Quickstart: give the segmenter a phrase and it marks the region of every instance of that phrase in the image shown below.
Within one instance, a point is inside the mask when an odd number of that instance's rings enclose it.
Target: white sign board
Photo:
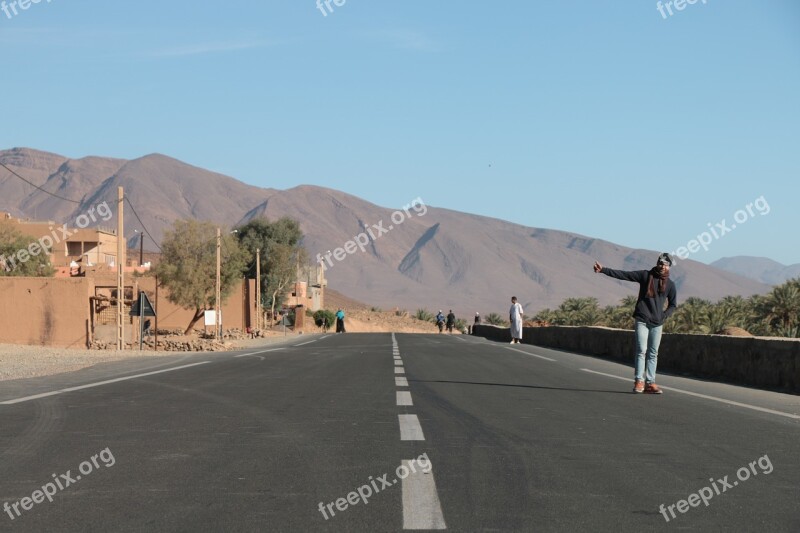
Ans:
[[[204,313],[204,326],[214,326],[216,325],[215,321],[216,311],[214,310],[206,310]],[[220,324],[222,324],[222,313],[220,310]]]

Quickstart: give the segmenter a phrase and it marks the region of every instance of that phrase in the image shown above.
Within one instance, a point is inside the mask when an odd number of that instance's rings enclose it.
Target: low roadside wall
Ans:
[[[734,337],[717,335],[663,334],[659,352],[658,369],[674,373],[743,385],[778,390],[800,394],[800,340],[756,337]],[[623,362],[632,366],[635,352],[635,340],[633,331],[596,327],[549,326],[545,327],[523,328],[523,343],[590,355]],[[494,340],[510,342],[510,329],[486,325],[473,327],[473,334]]]

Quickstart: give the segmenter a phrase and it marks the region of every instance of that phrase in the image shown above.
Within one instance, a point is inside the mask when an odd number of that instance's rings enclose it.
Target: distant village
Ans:
[[[125,341],[130,347],[138,342],[139,327],[135,317],[130,316],[130,311],[140,292],[144,292],[158,312],[152,327],[164,330],[177,330],[185,328],[192,318],[194,310],[182,308],[168,301],[165,287],[156,288],[156,280],[151,271],[158,263],[161,254],[147,251],[142,248],[128,250],[123,270],[125,274],[125,293],[120,300],[117,293],[117,256],[118,236],[115,230],[99,226],[90,228],[69,227],[52,221],[23,220],[5,212],[2,219],[21,234],[36,241],[25,253],[3,258],[0,268],[11,268],[10,262],[24,259],[38,246],[54,271],[52,276],[0,277],[0,291],[4,304],[0,310],[0,343],[82,348],[115,340],[118,305],[122,305],[126,320]],[[255,280],[243,278],[221,305],[222,328],[246,332],[265,322],[266,316],[257,322],[257,312]],[[296,280],[288,289],[284,308],[316,311],[324,308],[326,280],[323,267],[315,266],[298,266]],[[302,330],[302,313],[296,313],[300,318],[297,325]],[[46,238],[45,246],[37,245]]]

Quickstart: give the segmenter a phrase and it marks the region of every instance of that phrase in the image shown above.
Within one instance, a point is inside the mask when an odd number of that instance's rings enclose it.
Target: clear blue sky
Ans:
[[[26,146],[74,157],[96,155],[132,158],[157,152],[264,187],[288,188],[302,183],[337,188],[386,207],[398,207],[419,196],[432,205],[501,218],[531,226],[572,231],[633,247],[674,250],[724,218],[729,228],[736,211],[763,196],[771,209],[768,215],[756,215],[691,257],[706,263],[730,255],[768,256],[784,263],[800,263],[800,3],[795,0],[701,0],[665,19],[651,0],[462,2],[419,0],[369,2],[350,0],[324,17],[312,0],[203,2],[43,0],[10,18],[0,11],[0,42],[3,63],[0,147]]]

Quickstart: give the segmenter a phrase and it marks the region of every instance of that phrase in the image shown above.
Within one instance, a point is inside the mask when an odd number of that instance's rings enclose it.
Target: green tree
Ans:
[[[255,264],[256,250],[260,248],[261,258],[261,269],[262,305],[271,306],[271,316],[275,317],[275,308],[283,304],[291,283],[297,279],[299,267],[307,263],[306,251],[301,244],[303,237],[299,222],[288,217],[284,217],[272,222],[265,218],[256,218],[236,228],[240,244],[249,256],[248,264],[253,265],[245,270],[250,276],[256,273]]]
[[[314,322],[318,327],[322,327],[327,319],[327,327],[334,327],[336,322],[335,312],[327,310],[321,310],[316,311],[313,315]]]
[[[710,333],[709,314],[712,304],[707,300],[695,297],[690,297],[682,304],[678,308],[672,317],[665,324],[665,332],[674,333]]]
[[[770,326],[774,334],[787,337],[797,337],[800,326],[800,277],[773,288],[774,289],[760,301],[759,310],[761,316]]]
[[[602,319],[602,312],[599,308],[597,298],[566,298],[556,311],[556,319],[555,324],[563,325],[584,326],[591,326],[598,325]]]
[[[168,299],[173,303],[187,309],[194,309],[195,313],[185,331],[187,335],[206,310],[213,309],[215,305],[216,271],[216,226],[210,223],[193,220],[178,220],[173,223],[172,229],[167,231],[162,242],[162,257],[154,272],[158,276],[160,284],[169,289]],[[236,283],[241,279],[244,257],[236,239],[227,231],[223,231],[221,239],[221,294],[223,299],[231,293]]]
[[[49,261],[50,249],[42,249],[37,240],[31,237],[25,236],[9,222],[3,220],[0,224],[0,276],[15,277],[51,277],[55,271]]]
[[[485,322],[491,325],[500,326],[504,326],[508,325],[507,321],[499,314],[493,312],[488,314],[485,318]]]

